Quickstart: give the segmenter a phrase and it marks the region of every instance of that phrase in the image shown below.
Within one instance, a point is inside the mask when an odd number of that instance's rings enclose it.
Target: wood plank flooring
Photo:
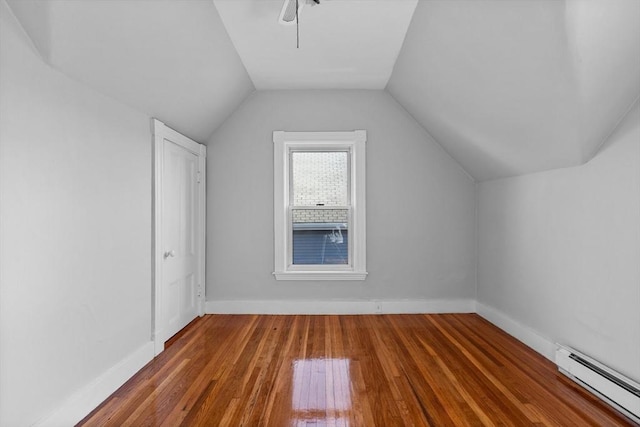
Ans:
[[[82,421],[80,426],[350,426],[615,426],[632,425],[629,421],[557,372],[556,366],[475,314],[444,314],[436,315],[288,316],[208,315],[195,322],[163,352]]]

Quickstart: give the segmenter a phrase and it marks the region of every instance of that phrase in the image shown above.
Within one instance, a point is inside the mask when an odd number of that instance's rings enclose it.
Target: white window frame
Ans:
[[[366,266],[366,155],[365,151],[366,135],[365,129],[346,132],[295,132],[273,131],[274,153],[274,252],[275,270],[273,274],[277,280],[365,280],[367,275]],[[291,261],[292,257],[292,227],[290,227],[290,155],[291,151],[349,151],[350,190],[349,245],[349,265],[293,265]]]

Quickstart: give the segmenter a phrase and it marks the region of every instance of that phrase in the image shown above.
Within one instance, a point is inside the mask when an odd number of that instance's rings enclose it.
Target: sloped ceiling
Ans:
[[[312,2],[301,9],[299,30],[300,46],[296,49],[296,26],[277,24],[284,0],[213,0],[235,46],[257,89],[355,89],[384,89],[390,76],[418,0],[373,0],[361,1],[327,0],[318,5]],[[299,4],[305,5],[305,0],[300,0]]]
[[[591,158],[640,94],[640,0],[539,0],[535,1],[469,0],[431,0],[419,2],[387,89],[476,180],[484,180],[582,164]]]
[[[280,0],[120,0],[98,1],[64,0],[6,0],[45,60],[62,72],[163,122],[202,143],[255,88],[298,88],[302,89],[383,87],[478,181],[582,164],[594,155],[640,94],[640,0],[321,0],[321,5],[304,10],[301,19],[301,49],[295,49],[292,28],[284,28],[276,22]]]
[[[210,0],[192,1],[120,0],[98,1],[60,0],[52,1],[29,0],[7,0],[10,6],[45,60],[56,69],[136,109],[161,120],[171,127],[200,142],[206,142],[213,132],[254,89],[253,85],[221,21],[215,6]]]

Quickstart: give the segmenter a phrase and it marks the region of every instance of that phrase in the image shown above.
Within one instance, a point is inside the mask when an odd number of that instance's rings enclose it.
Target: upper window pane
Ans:
[[[291,195],[291,205],[296,206],[348,206],[349,175],[348,166],[348,152],[344,151],[327,152],[313,151],[293,151],[291,155],[291,178],[292,182]]]

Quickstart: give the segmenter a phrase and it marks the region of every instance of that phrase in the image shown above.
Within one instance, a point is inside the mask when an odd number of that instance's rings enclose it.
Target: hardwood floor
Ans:
[[[534,425],[557,426],[613,426],[632,425],[629,421],[558,373],[555,365],[475,314],[444,314],[437,315],[287,316],[209,315],[195,322],[162,353],[81,422],[82,426],[301,426],[523,426]]]

